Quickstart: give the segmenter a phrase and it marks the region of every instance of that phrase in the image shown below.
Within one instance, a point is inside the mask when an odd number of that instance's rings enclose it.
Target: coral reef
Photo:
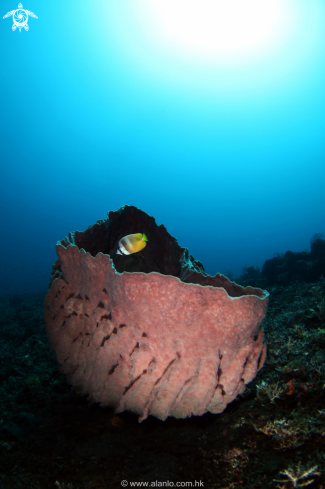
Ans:
[[[76,396],[58,370],[54,353],[50,351],[42,319],[44,295],[24,296],[18,300],[0,296],[0,380],[0,483],[1,489],[24,488],[46,489],[58,487],[76,489],[121,489],[121,481],[126,480],[149,485],[155,481],[157,487],[169,480],[172,484],[200,481],[206,488],[293,489],[295,481],[315,489],[325,489],[325,408],[325,280],[312,283],[302,283],[271,287],[268,314],[262,324],[269,350],[264,366],[242,395],[237,396],[224,412],[216,416],[208,413],[203,416],[177,420],[171,417],[163,422],[150,416],[145,423],[138,424],[135,415],[126,412],[115,415],[112,409],[88,404],[85,398]]]
[[[264,286],[268,286],[276,284],[283,285],[287,285],[293,281],[306,282],[314,282],[320,279],[321,276],[325,276],[325,241],[322,234],[315,234],[311,240],[311,246],[310,253],[308,250],[300,252],[296,252],[288,251],[284,254],[277,254],[272,258],[266,261],[263,266],[261,275],[264,279]]]
[[[202,263],[198,262],[170,236],[164,226],[157,226],[154,219],[135,207],[127,205],[116,212],[110,212],[107,220],[100,221],[83,232],[75,232],[57,244],[58,259],[54,267],[51,285],[45,301],[45,323],[51,346],[56,353],[60,368],[76,391],[105,406],[113,406],[117,412],[128,410],[139,415],[139,421],[151,415],[163,420],[170,416],[182,418],[207,412],[219,413],[244,390],[247,383],[251,381],[264,363],[266,350],[261,324],[267,310],[268,292],[256,288],[239,286],[218,274],[214,278],[205,274]],[[149,240],[147,247],[138,253],[127,256],[116,255],[118,241],[125,235],[144,231]]]

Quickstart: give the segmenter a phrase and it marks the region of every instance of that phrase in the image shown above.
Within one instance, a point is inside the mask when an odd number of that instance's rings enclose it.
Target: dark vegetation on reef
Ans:
[[[234,281],[242,285],[248,285],[263,288],[267,288],[273,285],[288,285],[295,281],[311,283],[316,281],[325,276],[325,244],[324,235],[317,233],[312,238],[310,244],[310,251],[306,250],[301,252],[296,252],[288,251],[285,253],[276,253],[273,258],[266,260],[262,268],[256,266],[242,267],[242,273],[240,277]]]
[[[247,267],[239,281],[268,288],[270,295],[269,311],[263,323],[268,350],[266,363],[253,382],[248,385],[247,390],[218,415],[208,414],[183,420],[169,418],[163,422],[151,417],[139,425],[135,416],[127,413],[116,415],[109,409],[102,409],[96,405],[88,406],[86,399],[77,397],[67,384],[65,377],[58,373],[54,355],[49,349],[43,323],[43,295],[0,297],[0,451],[0,489],[56,489],[120,489],[122,480],[152,482],[189,482],[202,481],[205,488],[232,489],[311,487],[325,489],[325,302],[324,241],[320,235],[312,241],[311,252],[290,253],[267,261],[267,274],[253,267]]]

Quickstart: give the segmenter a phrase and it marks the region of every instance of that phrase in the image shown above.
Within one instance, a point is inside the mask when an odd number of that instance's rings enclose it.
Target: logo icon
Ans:
[[[3,18],[4,19],[11,16],[13,17],[13,21],[12,30],[14,31],[18,28],[20,33],[22,28],[23,28],[27,31],[29,30],[28,21],[28,16],[34,17],[34,18],[38,19],[38,18],[33,12],[23,9],[23,5],[19,2],[18,9],[8,12]]]

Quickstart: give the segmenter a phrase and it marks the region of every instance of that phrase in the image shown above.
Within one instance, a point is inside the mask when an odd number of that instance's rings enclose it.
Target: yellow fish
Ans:
[[[140,251],[145,248],[146,244],[147,244],[148,240],[145,234],[135,233],[136,234],[131,234],[124,237],[119,240],[117,249],[116,254],[127,255],[135,253]]]

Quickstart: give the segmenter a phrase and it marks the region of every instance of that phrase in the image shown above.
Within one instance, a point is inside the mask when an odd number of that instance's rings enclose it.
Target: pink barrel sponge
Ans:
[[[170,416],[181,418],[208,412],[219,413],[236,397],[255,376],[264,363],[266,352],[261,324],[267,310],[268,292],[259,289],[239,286],[218,273],[214,278],[205,274],[202,264],[196,260],[169,235],[164,226],[157,226],[154,219],[135,207],[125,206],[81,233],[75,232],[57,244],[58,259],[53,268],[51,284],[45,300],[45,323],[51,347],[55,351],[60,368],[76,391],[105,406],[112,406],[118,413],[126,410],[136,413],[140,421],[151,415],[163,420]],[[125,257],[116,254],[117,243],[122,236],[143,231],[148,237],[148,246],[139,253]]]

